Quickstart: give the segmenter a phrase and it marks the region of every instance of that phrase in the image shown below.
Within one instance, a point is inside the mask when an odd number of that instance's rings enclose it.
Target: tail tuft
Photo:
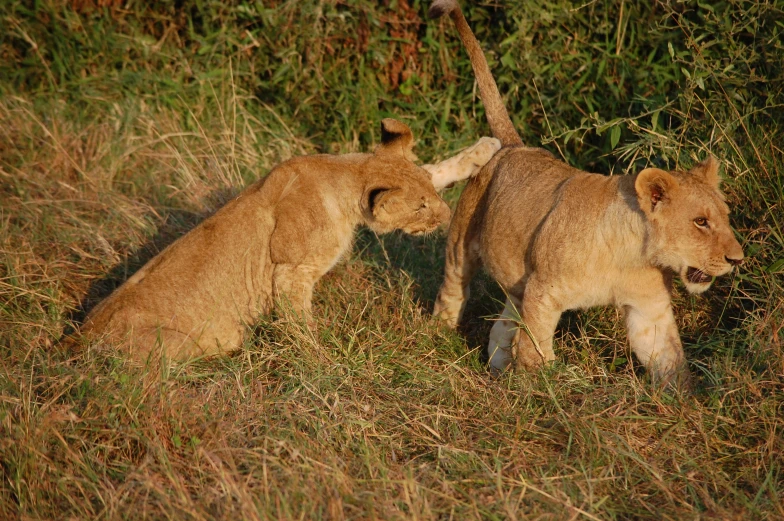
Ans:
[[[448,14],[452,11],[457,7],[456,0],[434,0],[431,5],[428,11],[428,17],[431,19],[436,19]]]

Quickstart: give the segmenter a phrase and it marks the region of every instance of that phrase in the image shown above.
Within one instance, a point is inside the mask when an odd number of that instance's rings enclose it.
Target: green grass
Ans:
[[[784,1],[653,3],[635,0],[584,2],[480,2],[466,9],[525,142],[543,145],[573,165],[605,174],[623,174],[652,164],[668,168],[689,167],[710,152],[721,159],[731,218],[749,259],[736,274],[720,279],[706,296],[692,298],[678,287],[674,304],[696,386],[692,394],[663,393],[652,387],[628,350],[618,314],[609,308],[566,314],[558,330],[557,363],[541,371],[491,378],[479,355],[503,295],[488,277],[478,277],[462,331],[451,332],[428,320],[444,264],[443,234],[425,239],[360,231],[351,258],[319,282],[315,306],[319,326],[314,334],[294,324],[261,322],[243,350],[233,356],[157,368],[136,368],[116,354],[91,350],[76,357],[60,350],[56,341],[92,306],[157,252],[279,161],[300,153],[365,151],[375,145],[382,117],[401,117],[415,130],[422,160],[443,158],[489,132],[466,59],[450,23],[425,21],[425,2],[347,0],[286,2],[13,0],[0,4],[0,519],[784,519],[784,127]],[[453,203],[460,196],[458,186],[445,195]]]

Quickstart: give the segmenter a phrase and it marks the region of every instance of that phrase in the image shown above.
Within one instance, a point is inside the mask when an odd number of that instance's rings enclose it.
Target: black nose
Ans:
[[[740,266],[743,262],[743,258],[737,259],[730,258],[725,256],[725,260],[729,263],[735,266]]]

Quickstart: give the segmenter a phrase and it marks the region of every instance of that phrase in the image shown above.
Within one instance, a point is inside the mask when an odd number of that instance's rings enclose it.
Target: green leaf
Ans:
[[[764,271],[770,274],[773,274],[777,273],[784,268],[784,258],[777,260],[764,269]]]
[[[511,51],[509,51],[503,55],[500,59],[500,61],[504,66],[512,68],[515,66],[515,61],[512,55]]]
[[[621,126],[616,124],[611,130],[610,134],[610,138],[611,150],[616,148],[621,136]]]
[[[734,276],[738,279],[743,281],[754,285],[758,287],[762,287],[761,286],[760,280],[758,276],[743,274],[744,273],[739,273]]]

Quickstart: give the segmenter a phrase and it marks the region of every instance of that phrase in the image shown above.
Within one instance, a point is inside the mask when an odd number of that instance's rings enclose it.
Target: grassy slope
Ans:
[[[420,137],[421,158],[443,157],[487,132],[468,66],[449,24],[424,22],[421,2],[221,2],[205,0],[166,2],[43,0],[2,3],[0,18],[0,519],[188,519],[339,518],[766,519],[783,518],[784,234],[783,203],[784,3],[750,1],[668,5],[643,2],[521,2],[505,11],[481,4],[468,11],[526,142],[543,144],[579,167],[619,174],[651,163],[666,167],[689,166],[710,151],[722,159],[733,220],[750,258],[737,275],[720,280],[705,298],[676,294],[677,313],[698,388],[692,396],[663,395],[650,388],[628,352],[618,318],[612,309],[566,315],[560,330],[557,364],[539,373],[489,378],[478,354],[501,296],[491,280],[478,279],[464,331],[454,334],[427,321],[443,263],[443,239],[360,234],[352,257],[318,284],[318,334],[291,325],[262,323],[256,337],[236,356],[146,372],[104,352],[71,358],[55,347],[61,332],[151,256],[276,162],[296,154],[364,150],[373,145],[382,116],[404,117]]]

